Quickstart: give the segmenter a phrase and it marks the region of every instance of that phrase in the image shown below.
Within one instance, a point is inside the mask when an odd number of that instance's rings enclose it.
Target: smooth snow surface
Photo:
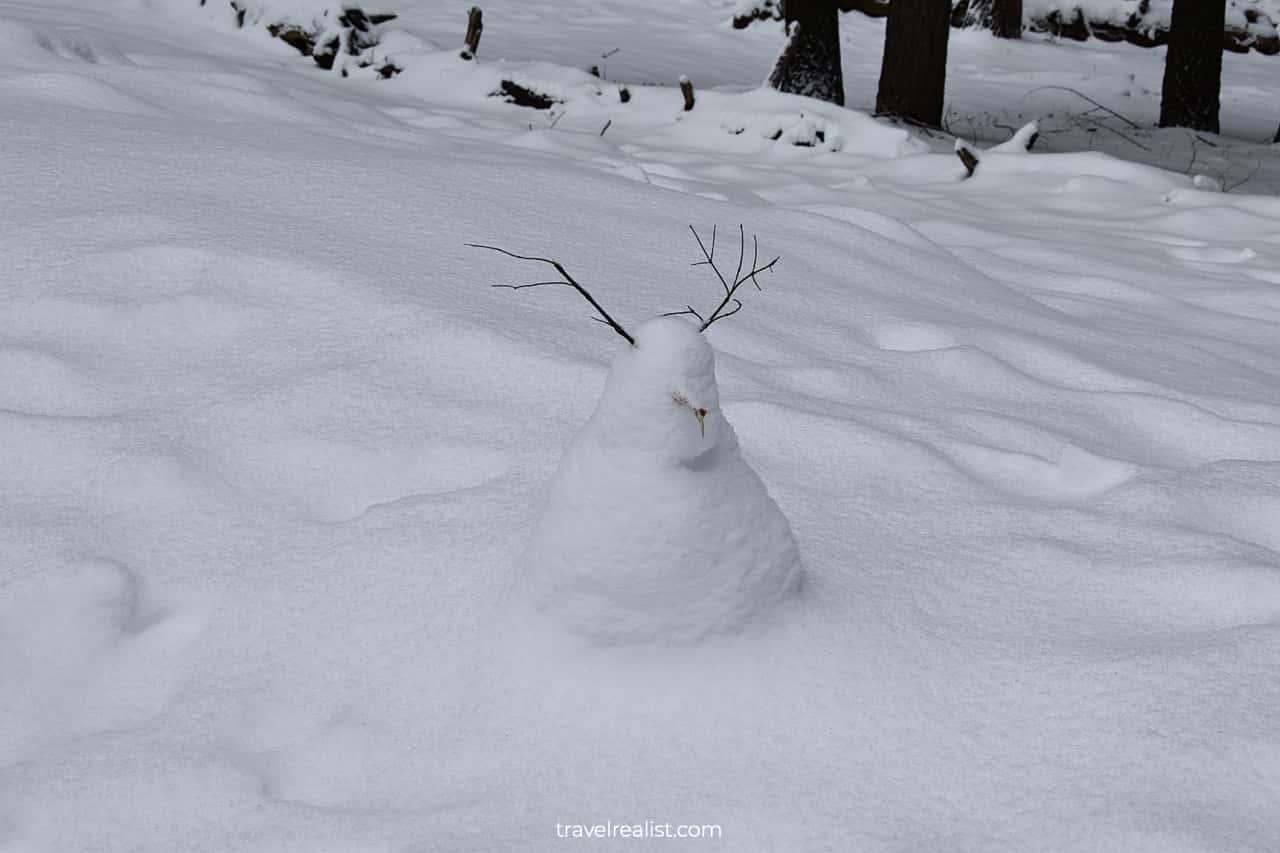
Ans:
[[[558,470],[547,508],[536,529],[525,563],[543,607],[575,631],[605,641],[690,640],[716,630],[740,629],[767,612],[799,584],[799,555],[787,522],[756,474],[742,459],[734,429],[721,412],[712,349],[694,325],[674,317],[646,322],[615,359],[596,410],[568,448]]]
[[[673,0],[664,14],[632,0],[487,2],[479,67],[433,76],[460,40],[466,8],[415,1],[400,20],[402,46],[421,60],[390,80],[341,79],[277,41],[169,0],[0,0],[0,849],[5,853],[668,850],[785,851],[1276,851],[1280,836],[1280,199],[1198,189],[1193,176],[1061,147],[1047,115],[1033,153],[987,152],[970,180],[952,152],[856,113],[752,91],[776,54],[780,33],[731,31],[725,4]],[[528,610],[522,564],[564,449],[598,403],[619,341],[569,288],[491,289],[536,281],[547,270],[464,247],[477,242],[558,259],[626,325],[721,294],[688,233],[688,224],[754,233],[782,259],[739,314],[710,328],[721,410],[791,528],[803,560],[803,588],[743,627],[683,643],[595,644]],[[1153,115],[1162,53],[1114,45],[1005,44],[957,33],[948,94],[1016,127],[1013,87],[1065,83]],[[1226,57],[1224,128],[1280,116],[1271,59]],[[651,821],[721,825],[719,841],[562,840],[555,824]],[[506,72],[564,84],[565,107],[542,113],[474,94],[481,77]],[[883,23],[846,15],[846,73],[852,105],[866,103]],[[596,95],[580,69],[621,44],[606,73],[633,86],[629,105]],[[700,100],[687,114],[675,87],[643,86],[642,70],[663,82],[688,72]]]

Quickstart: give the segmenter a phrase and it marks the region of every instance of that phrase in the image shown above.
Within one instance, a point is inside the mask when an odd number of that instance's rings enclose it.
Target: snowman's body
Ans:
[[[735,433],[720,411],[712,350],[695,326],[669,317],[648,322],[637,331],[635,345],[618,355],[596,410],[565,452],[544,514],[527,551],[527,569],[539,603],[571,629],[605,641],[688,640],[713,631],[733,629],[775,604],[798,585],[800,559],[788,523],[756,474],[741,457]]]

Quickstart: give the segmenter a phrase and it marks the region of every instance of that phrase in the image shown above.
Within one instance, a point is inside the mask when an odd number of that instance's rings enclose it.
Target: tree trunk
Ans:
[[[964,19],[964,25],[990,30],[995,37],[1015,39],[1021,38],[1023,26],[1023,0],[970,0]]]
[[[1174,0],[1162,88],[1160,127],[1176,126],[1217,133],[1219,129],[1219,99],[1226,0]]]
[[[889,8],[883,57],[876,106],[876,113],[894,115],[934,127],[941,124],[945,83],[946,62],[951,10],[950,0],[893,0]]]
[[[767,83],[779,91],[813,97],[840,105],[844,104],[843,80],[841,62],[838,15],[835,0],[784,0],[783,9],[789,40],[776,61]]]

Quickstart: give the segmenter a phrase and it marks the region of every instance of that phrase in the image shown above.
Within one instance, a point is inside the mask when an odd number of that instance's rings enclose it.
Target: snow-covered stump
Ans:
[[[1039,138],[1038,122],[1032,121],[1022,126],[1009,140],[985,150],[989,153],[1006,153],[1025,154],[1030,152]],[[956,154],[966,170],[965,178],[972,177],[981,161],[984,152],[959,138],[956,138],[954,148]]]
[[[720,409],[712,349],[693,323],[673,317],[653,319],[639,328],[634,344],[617,355],[595,411],[563,455],[547,504],[526,553],[525,566],[537,604],[573,631],[607,642],[688,641],[709,633],[740,628],[775,605],[797,586],[800,570],[799,554],[788,523],[761,480],[740,455],[736,434]]]
[[[679,79],[679,85],[683,100],[683,110],[687,112],[693,110],[695,103],[695,96],[693,86],[690,80],[687,76],[683,75]]]
[[[740,251],[736,271],[728,278],[715,263],[715,230],[709,248],[691,227],[705,260],[723,287],[723,298],[706,317],[690,306],[644,323],[632,336],[557,261],[479,245],[515,258],[554,266],[561,280],[498,286],[519,289],[559,285],[574,288],[627,344],[616,356],[595,410],[563,455],[542,514],[525,553],[523,566],[534,603],[570,630],[601,642],[691,641],[711,633],[738,630],[768,611],[799,587],[800,556],[788,522],[763,483],[741,455],[735,432],[720,408],[713,350],[703,334],[710,325],[741,310],[738,289],[748,281],[759,289],[758,273],[772,271],[779,258],[761,265],[755,240],[750,265],[745,265],[746,238],[740,226]]]
[[[465,60],[471,60],[475,58],[478,52],[478,47],[483,29],[483,22],[482,9],[474,6],[469,9],[468,16],[468,23],[464,39],[464,47],[460,54],[461,58]]]

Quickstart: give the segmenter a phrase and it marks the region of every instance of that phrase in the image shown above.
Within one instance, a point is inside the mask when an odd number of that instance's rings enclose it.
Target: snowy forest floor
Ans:
[[[1222,83],[1221,136],[1174,128],[1156,129],[1165,51],[1092,40],[1084,43],[1031,34],[1019,42],[999,41],[980,31],[951,30],[943,124],[954,135],[983,144],[1001,143],[1026,121],[1038,120],[1041,130],[1038,150],[1064,152],[1094,150],[1186,174],[1204,174],[1232,190],[1266,194],[1280,193],[1280,146],[1271,144],[1280,125],[1280,57],[1225,53]],[[761,21],[742,31],[729,32],[726,17],[731,4],[697,0],[675,0],[659,9],[577,1],[551,8],[509,0],[483,4],[488,23],[482,42],[481,56],[544,60],[584,68],[600,65],[611,80],[672,86],[683,73],[699,85],[739,87],[764,81],[782,42],[780,24]],[[880,65],[885,21],[850,12],[841,16],[846,98],[850,109],[873,112]],[[395,6],[416,23],[414,29],[444,47],[460,42],[466,19],[461,7],[445,14],[427,0],[404,0]],[[922,135],[937,150],[951,150],[949,135]]]
[[[776,29],[730,30],[727,3],[588,0],[488,3],[479,66],[456,60],[465,8],[413,0],[383,41],[406,70],[388,81],[324,72],[282,43],[176,0],[0,0],[0,796],[0,851],[448,851],[593,849],[1270,851],[1280,842],[1280,204],[1274,147],[1260,144],[1280,117],[1275,58],[1226,57],[1222,137],[1192,146],[1187,132],[1133,130],[1045,85],[1073,87],[1144,126],[1156,116],[1162,52],[1101,44],[998,43],[978,33],[954,33],[948,99],[951,129],[991,142],[1032,117],[1047,129],[1036,154],[988,155],[969,181],[944,138],[921,140],[858,113],[755,90],[780,42]],[[783,259],[740,314],[711,329],[724,408],[749,458],[792,523],[805,564],[802,595],[750,630],[689,646],[602,647],[571,639],[524,608],[513,579],[561,450],[591,411],[617,342],[569,291],[491,289],[541,272],[464,246],[473,241],[559,258],[624,323],[710,300],[717,287],[697,260],[688,224],[746,228]],[[720,824],[722,840],[565,842],[555,825],[611,821]],[[883,23],[845,17],[849,105],[872,103]],[[566,108],[535,112],[485,96],[504,74],[565,94]],[[632,86],[627,106],[579,70],[615,47],[604,74]],[[1197,190],[1188,175],[1218,170],[1233,192]],[[690,114],[669,86],[683,72],[699,87]]]

